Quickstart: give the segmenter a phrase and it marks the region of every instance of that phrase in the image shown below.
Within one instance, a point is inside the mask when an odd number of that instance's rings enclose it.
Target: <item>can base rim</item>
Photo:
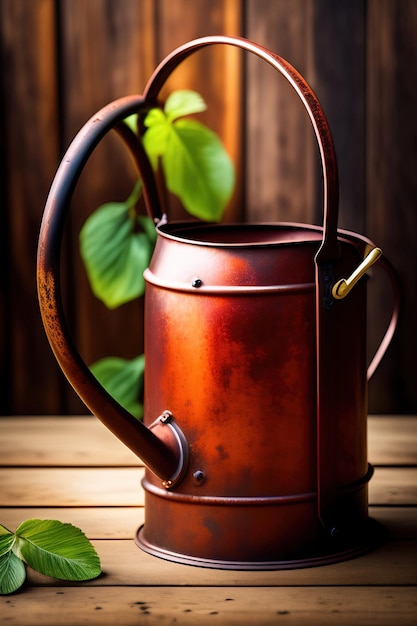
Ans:
[[[257,571],[298,569],[322,566],[349,560],[363,555],[382,545],[386,537],[386,531],[382,525],[372,518],[368,518],[361,528],[350,541],[346,539],[342,544],[339,540],[329,540],[317,543],[314,553],[307,555],[296,555],[292,558],[280,560],[254,561],[234,561],[203,558],[175,552],[153,544],[147,541],[143,534],[144,524],[137,531],[135,542],[144,552],[165,560],[182,564],[206,568],[228,570]]]

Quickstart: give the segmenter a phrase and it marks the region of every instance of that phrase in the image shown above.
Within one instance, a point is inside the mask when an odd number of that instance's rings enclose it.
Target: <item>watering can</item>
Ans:
[[[252,42],[239,38],[216,36],[197,39],[175,50],[157,67],[142,96],[119,98],[93,116],[76,136],[63,159],[50,190],[40,232],[37,275],[40,307],[47,336],[62,370],[88,408],[145,463],[145,524],[138,530],[137,544],[148,553],[181,563],[227,569],[280,569],[320,565],[345,560],[372,548],[379,534],[379,525],[368,516],[368,483],[372,475],[366,451],[367,383],[393,336],[398,314],[398,296],[393,268],[374,244],[364,236],[338,229],[338,177],[334,148],[328,124],[316,96],[301,75],[284,59]],[[323,226],[279,222],[267,224],[208,224],[200,222],[171,222],[161,211],[153,172],[140,143],[121,122],[131,114],[145,112],[156,105],[161,87],[178,64],[201,48],[215,44],[232,45],[260,57],[289,81],[309,115],[319,147],[324,183]],[[74,188],[86,161],[104,135],[112,129],[119,132],[130,150],[142,176],[147,211],[154,221],[158,236],[153,256],[146,274],[144,423],[131,416],[99,384],[81,358],[67,330],[60,291],[60,250],[65,217]],[[386,334],[369,368],[366,364],[366,272],[375,262],[387,273],[395,291],[393,312]]]

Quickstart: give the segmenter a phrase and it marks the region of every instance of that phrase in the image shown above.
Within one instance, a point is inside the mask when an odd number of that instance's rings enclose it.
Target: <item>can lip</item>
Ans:
[[[156,225],[157,233],[167,239],[200,246],[235,248],[245,248],[277,246],[295,244],[301,245],[306,244],[318,245],[322,241],[323,229],[319,226],[299,223],[267,222],[228,223],[224,224],[197,222],[199,221],[183,221],[165,222]]]
[[[203,283],[197,285],[195,279],[189,282],[176,280],[159,276],[147,268],[143,274],[146,283],[167,290],[190,293],[202,296],[203,295],[232,296],[231,295],[264,295],[268,294],[287,295],[313,294],[315,289],[315,282],[309,282],[265,285],[215,284],[207,285]]]

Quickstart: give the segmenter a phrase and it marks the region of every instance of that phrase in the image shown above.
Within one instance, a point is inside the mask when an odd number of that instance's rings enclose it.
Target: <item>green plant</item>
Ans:
[[[133,116],[125,121],[135,133],[140,126],[145,129],[140,138],[154,170],[161,169],[166,188],[179,198],[186,211],[194,217],[208,221],[220,221],[234,186],[234,167],[219,138],[213,131],[194,119],[186,117],[206,110],[206,104],[198,93],[186,90],[173,92],[167,99],[163,108],[153,108],[140,120]],[[80,233],[80,251],[93,293],[111,310],[143,295],[145,286],[142,274],[149,263],[156,239],[156,231],[151,218],[138,214],[136,206],[143,190],[140,179],[125,202],[105,204],[96,209],[86,221]],[[136,417],[141,418],[143,409],[139,399],[143,383],[144,359],[142,354],[132,360],[115,357],[105,357],[91,366],[92,372],[114,398]]]
[[[49,520],[29,519],[20,524],[14,533],[0,524],[0,594],[4,595],[12,593],[19,589],[26,580],[26,564],[37,571],[45,575],[63,580],[82,581],[96,578],[101,572],[100,560],[94,547],[81,530],[71,524],[60,522],[56,520]]]

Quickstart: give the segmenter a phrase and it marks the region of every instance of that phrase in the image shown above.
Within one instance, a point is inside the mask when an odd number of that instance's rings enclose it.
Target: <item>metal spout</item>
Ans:
[[[64,374],[87,407],[108,429],[141,459],[148,468],[160,478],[164,486],[170,487],[177,483],[184,473],[187,461],[187,444],[184,436],[179,436],[180,430],[173,417],[168,421],[160,419],[151,430],[135,418],[115,401],[97,381],[81,358],[70,340],[57,291],[58,289],[53,273],[45,269],[47,255],[41,246],[38,257],[38,288],[40,307],[43,321],[48,338],[56,358]]]
[[[128,96],[105,107],[84,126],[75,138],[64,157],[53,181],[46,204],[40,231],[38,247],[37,276],[39,302],[42,318],[48,339],[59,365],[79,396],[94,415],[129,448],[158,476],[167,487],[173,486],[182,476],[187,460],[187,444],[177,425],[173,429],[174,417],[168,426],[162,422],[150,430],[117,403],[96,380],[74,346],[69,334],[63,309],[60,285],[60,254],[65,218],[72,194],[80,174],[89,156],[101,138],[111,129],[128,116],[144,107],[145,103],[143,96]],[[135,155],[136,160],[143,159],[142,167],[149,165],[138,146]],[[148,191],[153,189],[148,182]]]

